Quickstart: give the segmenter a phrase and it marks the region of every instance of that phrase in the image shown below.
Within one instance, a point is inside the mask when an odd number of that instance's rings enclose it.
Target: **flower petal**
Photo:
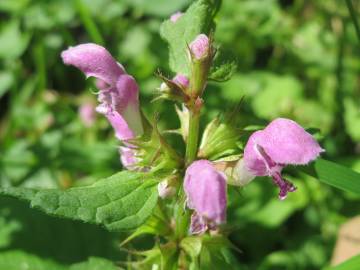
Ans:
[[[250,137],[244,151],[244,157],[246,166],[258,176],[264,176],[269,174],[269,167],[279,166],[282,167],[287,164],[298,165],[304,165],[317,158],[323,150],[315,139],[299,125],[295,122],[291,120],[282,118],[278,118],[271,122],[264,130],[253,133]]]
[[[304,165],[317,158],[321,152],[324,152],[316,140],[297,123],[291,120],[282,118],[278,118],[270,123],[264,130],[264,137],[260,144],[273,161],[279,164],[283,164]]]
[[[218,224],[225,222],[226,216],[226,190],[227,188],[224,174],[216,170],[212,163],[206,160],[199,160],[194,162],[187,168],[184,183],[184,187],[187,198],[188,207],[194,210],[203,218],[213,223]]]
[[[134,134],[127,123],[124,119],[118,112],[114,111],[109,113],[108,113],[105,115],[115,131],[115,136],[120,140],[126,140],[134,138]]]
[[[81,70],[88,77],[95,77],[103,81],[109,85],[114,85],[120,75],[125,73],[125,72],[121,65],[119,65],[111,55],[104,47],[91,43],[87,43],[72,47],[62,52],[61,56],[65,64],[74,66]]]

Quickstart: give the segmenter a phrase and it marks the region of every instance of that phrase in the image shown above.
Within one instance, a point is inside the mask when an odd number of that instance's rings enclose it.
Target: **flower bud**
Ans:
[[[180,86],[186,89],[187,88],[189,87],[189,81],[188,77],[182,74],[178,74],[171,80]]]
[[[158,187],[158,193],[160,198],[165,199],[174,196],[176,192],[176,187],[172,185],[171,181],[168,179],[166,179],[159,183],[157,189]]]
[[[163,81],[158,89],[160,93],[160,94],[158,98],[162,98],[166,99],[179,101],[182,103],[186,102],[189,98],[186,93],[186,91],[189,86],[189,81],[188,77],[182,74],[177,74],[173,79],[169,79],[160,74],[157,75],[163,80]]]
[[[205,34],[201,34],[197,36],[195,40],[191,42],[189,46],[191,53],[196,60],[198,60],[204,58],[208,56],[210,52],[210,44],[209,39]]]
[[[123,146],[119,148],[120,159],[122,164],[125,168],[129,170],[134,170],[138,168],[136,166],[139,161],[139,159],[140,158],[136,157],[136,153],[137,149],[135,148]]]
[[[180,132],[184,140],[185,141],[186,141],[188,136],[189,130],[189,123],[190,113],[187,107],[183,104],[181,109],[177,106],[175,106],[175,109],[180,121]]]
[[[190,231],[194,234],[199,234],[205,232],[207,229],[214,230],[221,224],[225,222],[226,218],[226,202],[227,204],[226,193],[227,188],[225,176],[222,172],[217,171],[211,162],[207,160],[199,160],[194,162],[187,168],[184,183],[184,188],[187,198],[187,206],[194,211],[192,215]]]
[[[181,12],[177,12],[173,14],[170,16],[170,21],[174,23],[181,17],[183,16],[183,13]]]

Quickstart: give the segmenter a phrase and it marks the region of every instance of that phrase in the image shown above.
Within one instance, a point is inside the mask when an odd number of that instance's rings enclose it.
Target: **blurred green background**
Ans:
[[[178,10],[184,10],[192,2],[187,0],[0,0],[0,185],[5,186],[16,186],[50,188],[67,188],[71,186],[83,185],[121,170],[117,149],[117,142],[106,120],[98,114],[92,123],[84,123],[78,109],[85,104],[96,105],[96,90],[91,81],[85,81],[83,74],[74,68],[63,66],[59,53],[69,46],[87,42],[94,42],[105,46],[138,82],[140,86],[142,106],[147,113],[160,112],[161,128],[176,128],[178,124],[173,105],[166,101],[151,102],[160,81],[153,75],[159,69],[170,77],[167,46],[159,37],[159,27],[162,21]],[[202,125],[218,114],[234,106],[245,96],[238,118],[241,126],[262,125],[279,116],[291,118],[305,126],[320,129],[326,157],[360,171],[360,46],[344,0],[313,1],[299,0],[225,0],[217,17],[216,43],[220,45],[230,59],[234,55],[238,63],[237,72],[230,81],[221,84],[210,83],[205,95],[206,105]],[[235,253],[237,269],[319,269],[329,263],[339,225],[360,212],[360,197],[334,189],[302,174],[289,174],[289,178],[299,187],[284,203],[277,200],[276,190],[269,181],[255,181],[241,191],[230,189],[229,223],[235,228],[229,238],[243,253]],[[129,259],[118,244],[125,235],[110,234],[98,227],[48,217],[22,203],[9,198],[1,198],[0,203],[0,254],[16,254],[20,258],[29,254],[36,260],[48,260],[50,265],[67,265],[86,260],[91,256],[120,260]],[[152,245],[146,238],[132,244],[143,249]],[[179,149],[183,145],[179,137],[168,137]],[[355,10],[360,10],[360,3],[354,0]]]

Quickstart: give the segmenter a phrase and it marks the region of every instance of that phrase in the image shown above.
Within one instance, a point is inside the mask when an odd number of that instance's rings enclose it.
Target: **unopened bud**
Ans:
[[[174,196],[176,192],[176,187],[171,185],[170,181],[168,180],[164,180],[158,184],[158,193],[160,198],[165,199]]]
[[[183,16],[183,13],[181,12],[177,12],[173,14],[170,16],[170,21],[175,23],[179,18]]]
[[[189,86],[189,81],[188,77],[182,74],[178,74],[171,80],[174,82],[184,88],[188,88]]]
[[[189,47],[194,58],[198,60],[207,57],[209,54],[210,48],[210,44],[209,39],[205,34],[201,34],[197,36],[195,40],[190,43]]]

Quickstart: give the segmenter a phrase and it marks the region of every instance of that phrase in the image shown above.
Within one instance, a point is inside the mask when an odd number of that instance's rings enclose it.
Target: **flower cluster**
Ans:
[[[216,231],[226,220],[227,192],[227,186],[230,182],[245,185],[257,176],[270,176],[274,184],[279,187],[279,199],[284,200],[289,192],[294,192],[297,188],[282,176],[282,169],[288,165],[304,165],[315,159],[324,151],[313,137],[294,121],[282,118],[275,119],[267,127],[254,133],[249,137],[242,157],[237,159],[230,174],[218,166],[219,160],[210,161],[211,157],[206,155],[215,151],[205,151],[207,145],[212,145],[212,140],[223,140],[225,149],[231,144],[227,143],[238,136],[235,132],[231,133],[231,137],[219,137],[221,133],[226,132],[226,126],[212,124],[204,134],[200,154],[196,152],[197,139],[194,135],[198,130],[198,125],[194,125],[193,119],[199,115],[202,104],[202,94],[207,82],[207,78],[213,55],[211,40],[204,34],[199,34],[188,46],[192,68],[190,75],[178,74],[171,79],[160,77],[164,80],[159,89],[161,95],[165,98],[182,102],[182,110],[177,109],[182,125],[180,133],[189,146],[183,164],[184,178],[182,186],[186,197],[186,206],[192,211],[190,229],[191,234],[201,234],[209,230]],[[70,48],[62,53],[64,63],[78,68],[88,77],[95,77],[97,86],[99,90],[97,111],[106,117],[114,129],[116,136],[121,142],[119,149],[122,165],[130,170],[139,170],[139,152],[145,144],[137,144],[131,141],[144,133],[143,121],[139,106],[139,88],[134,78],[126,72],[123,66],[115,61],[106,49],[96,44],[83,44],[78,46]],[[177,193],[176,176],[171,176],[160,182],[158,186],[158,191],[161,198],[167,198],[173,196]],[[181,18],[182,13],[175,13],[170,19],[174,24]],[[87,108],[81,108],[81,114],[88,118]],[[166,147],[161,138],[159,147]],[[176,169],[175,174],[181,174],[181,170]],[[225,130],[217,133],[216,129]]]

